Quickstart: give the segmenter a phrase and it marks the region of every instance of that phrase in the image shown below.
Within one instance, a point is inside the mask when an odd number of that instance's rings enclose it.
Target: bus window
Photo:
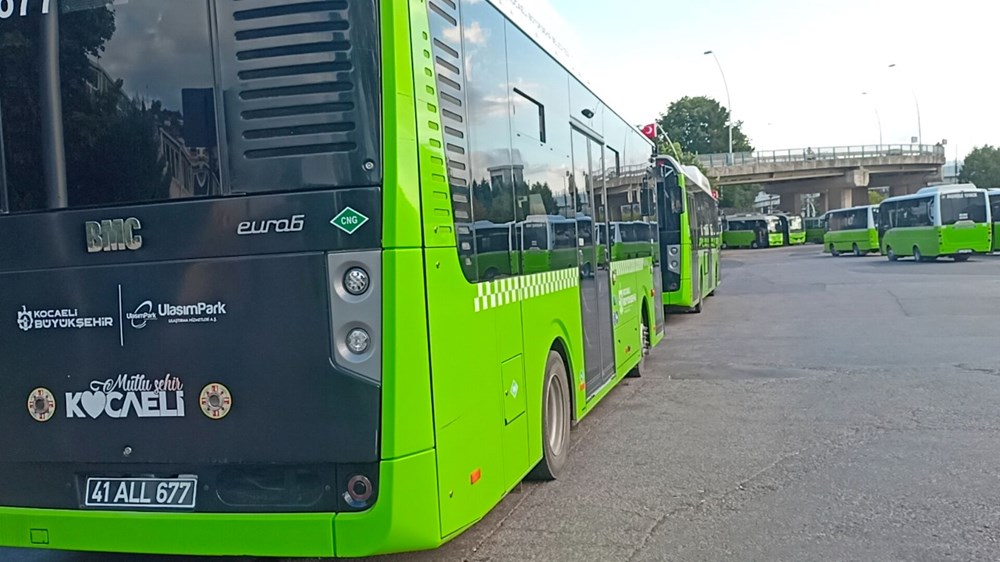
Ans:
[[[523,239],[524,249],[529,250],[548,250],[548,238],[547,227],[545,223],[523,223]]]
[[[985,223],[987,218],[986,202],[984,199],[985,193],[969,192],[961,193],[947,193],[941,195],[941,225],[951,225],[961,221],[971,221],[977,223]]]

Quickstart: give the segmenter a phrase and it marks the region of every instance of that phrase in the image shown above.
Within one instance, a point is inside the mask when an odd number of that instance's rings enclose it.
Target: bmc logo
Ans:
[[[85,223],[87,250],[90,253],[109,251],[138,250],[142,247],[142,237],[135,233],[141,229],[140,221],[135,218],[127,218],[99,221],[89,221]]]

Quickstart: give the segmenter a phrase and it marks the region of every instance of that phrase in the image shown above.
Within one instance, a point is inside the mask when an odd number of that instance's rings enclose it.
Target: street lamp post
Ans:
[[[911,83],[911,92],[914,100],[916,111],[917,122],[918,130],[918,144],[922,145],[922,135],[921,116],[919,103],[916,92]],[[898,66],[894,63],[888,65],[888,69],[893,69]]]
[[[880,153],[883,143],[883,132],[882,125],[878,108],[877,103],[873,103],[875,115],[876,116],[879,132],[879,145],[878,149]],[[862,96],[867,96],[869,92],[862,92]]]
[[[732,105],[727,80],[720,62],[716,54],[712,50],[704,51],[704,55],[710,55],[714,58],[723,80],[727,98],[727,107],[729,115],[728,124],[728,136],[729,160],[728,164],[731,165],[734,163],[733,150],[733,134]]]

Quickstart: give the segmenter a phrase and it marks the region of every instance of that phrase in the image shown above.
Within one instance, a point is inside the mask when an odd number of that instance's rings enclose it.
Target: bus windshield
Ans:
[[[943,225],[951,225],[961,221],[971,221],[977,223],[985,223],[987,219],[987,202],[985,198],[985,193],[977,192],[962,192],[941,194],[941,221]]]
[[[789,227],[789,231],[796,232],[804,230],[803,221],[802,217],[798,216],[790,216],[788,219]]]
[[[255,2],[253,11],[238,2],[214,3],[214,22],[203,0],[131,0],[127,2],[88,1],[40,3],[25,16],[5,19],[0,30],[0,139],[6,155],[0,165],[3,212],[37,211],[49,208],[136,203],[218,195],[378,185],[380,181],[380,101],[377,96],[376,17],[364,3],[352,3],[336,15],[344,21],[329,21],[330,11],[284,15],[281,0]],[[325,31],[336,30],[337,42],[311,43]],[[281,26],[282,21],[314,24]],[[313,43],[324,48],[305,52]],[[290,54],[301,55],[292,66]]]

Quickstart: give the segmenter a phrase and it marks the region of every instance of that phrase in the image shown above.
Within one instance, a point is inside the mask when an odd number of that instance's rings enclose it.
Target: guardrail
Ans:
[[[809,161],[891,157],[896,156],[932,156],[945,157],[945,147],[940,145],[894,144],[892,145],[867,145],[828,147],[813,147],[768,151],[742,152],[732,154],[726,153],[699,155],[699,161],[707,168],[737,165],[805,162]]]

